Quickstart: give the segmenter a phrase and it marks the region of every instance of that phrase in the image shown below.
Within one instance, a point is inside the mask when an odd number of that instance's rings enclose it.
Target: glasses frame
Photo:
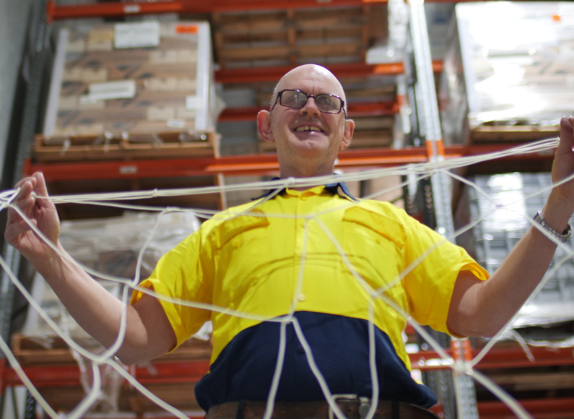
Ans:
[[[318,95],[312,95],[305,92],[299,89],[285,89],[277,93],[278,94],[275,101],[273,105],[270,110],[271,112],[275,107],[278,101],[281,106],[283,106],[292,109],[299,109],[303,108],[306,104],[309,98],[313,98],[315,101],[318,96],[325,96],[334,97],[340,100],[341,104],[340,109],[336,112],[330,112],[324,111],[318,108],[322,113],[331,114],[340,114],[342,109],[346,120],[347,116],[345,108],[345,102],[340,96],[332,94],[322,93]],[[284,105],[282,102],[282,96],[284,92],[290,92],[288,91],[302,93],[308,97],[304,104],[300,107],[295,107]]]

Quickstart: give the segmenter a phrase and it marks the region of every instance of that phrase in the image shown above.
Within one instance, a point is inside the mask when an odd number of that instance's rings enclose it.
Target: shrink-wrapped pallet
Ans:
[[[42,135],[37,135],[34,156],[39,161],[99,159],[199,157],[217,155],[217,138],[214,134],[215,113],[214,88],[209,24],[204,22],[167,22],[145,21],[136,23],[98,24],[80,23],[62,28],[59,32],[51,85]]]
[[[557,131],[557,124],[561,116],[571,114],[574,110],[574,4],[567,2],[482,2],[458,4],[455,9],[455,16],[449,32],[449,44],[445,60],[440,95],[444,139],[447,144],[463,143],[470,139],[475,141],[530,140],[553,136]]]
[[[471,180],[481,189],[465,187],[463,197],[458,205],[455,220],[456,227],[460,228],[481,220],[472,230],[457,237],[457,243],[465,247],[474,258],[491,274],[499,267],[514,247],[532,225],[530,221],[537,211],[543,208],[552,186],[551,173],[507,173],[503,174],[474,176]],[[514,328],[545,325],[574,320],[574,260],[564,248],[558,247],[548,270],[545,285],[522,308],[512,324]],[[571,250],[574,245],[574,239],[570,238],[565,245]],[[574,216],[569,223],[574,226]]]
[[[60,242],[71,257],[90,270],[91,276],[113,295],[122,298],[124,283],[101,279],[100,274],[133,283],[148,276],[161,256],[199,228],[199,220],[190,212],[170,212],[164,214],[128,213],[121,217],[83,221],[68,221],[61,224]],[[51,365],[77,363],[79,367],[79,385],[68,384],[64,389],[56,385],[40,389],[42,395],[54,410],[68,411],[78,404],[93,385],[92,369],[86,359],[79,352],[70,349],[61,337],[36,310],[30,309],[23,331],[12,336],[12,351],[22,365],[47,364]],[[101,353],[105,349],[86,333],[73,319],[53,291],[38,273],[34,280],[32,295],[47,316],[73,341],[92,353]],[[138,398],[137,406],[143,401],[126,386],[122,386],[123,378],[108,365],[103,364],[99,366],[102,383],[100,396],[90,411],[108,413],[135,408],[132,401]],[[190,339],[172,353],[157,361],[194,360],[209,360],[212,346],[206,341],[210,337],[211,325],[209,321],[195,337],[205,341]],[[197,408],[194,398],[189,395],[190,388],[188,384],[188,396],[185,401],[169,395],[162,397],[183,408]],[[136,274],[140,252],[142,256],[138,279]],[[153,406],[145,406],[145,410],[153,410]],[[149,390],[158,393],[154,388]]]
[[[139,257],[141,252],[141,259],[138,279],[143,280],[150,275],[161,256],[177,245],[181,241],[199,228],[199,222],[193,214],[184,212],[172,212],[165,214],[129,213],[121,217],[82,221],[67,221],[62,223],[61,228],[60,242],[69,255],[83,266],[89,269],[92,277],[103,285],[112,295],[121,298],[124,286],[122,282],[106,280],[98,275],[110,276],[127,283],[134,282]],[[73,320],[55,294],[41,276],[37,274],[33,288],[33,296],[47,314],[53,320],[68,334],[85,345],[99,347]],[[36,311],[30,309],[24,331],[25,335],[34,337],[41,342],[45,338],[46,345],[50,345],[51,339],[58,335]],[[142,250],[149,239],[149,244]]]

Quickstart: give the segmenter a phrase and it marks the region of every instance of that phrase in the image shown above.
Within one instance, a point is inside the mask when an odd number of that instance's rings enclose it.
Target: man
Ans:
[[[368,338],[369,301],[373,301],[377,371],[381,398],[429,407],[437,401],[432,393],[409,378],[408,361],[400,336],[406,320],[382,299],[372,300],[368,289],[384,291],[384,296],[419,322],[458,336],[493,336],[521,306],[544,275],[557,246],[535,228],[531,228],[491,279],[462,249],[444,241],[436,234],[388,203],[354,200],[342,183],[308,188],[291,188],[225,212],[204,223],[200,230],[166,255],[143,286],[170,297],[211,304],[222,309],[214,312],[165,302],[136,291],[127,313],[127,333],[117,357],[130,364],[147,361],[175,348],[210,318],[214,324],[214,348],[210,373],[195,387],[199,405],[213,414],[225,401],[266,400],[279,352],[280,323],[261,319],[277,320],[294,310],[294,321],[286,326],[285,359],[276,400],[289,401],[322,400],[323,393],[309,363],[296,326],[301,330],[332,393],[371,397],[373,384],[370,376]],[[287,73],[277,85],[270,111],[261,111],[257,118],[260,137],[277,145],[281,179],[331,175],[338,152],[350,146],[355,122],[346,118],[345,94],[338,80],[326,68],[306,64]],[[105,346],[111,345],[118,333],[122,303],[109,295],[75,264],[69,263],[43,243],[11,209],[5,236],[42,274],[81,326]],[[34,200],[32,193],[48,196],[41,173],[17,183],[21,190],[15,202],[63,252],[58,242],[59,225],[55,209],[48,200]],[[574,184],[570,182],[555,188],[541,214],[545,229],[560,238],[574,209]],[[561,120],[561,141],[556,153],[552,176],[555,182],[574,173],[573,136],[574,118]]]

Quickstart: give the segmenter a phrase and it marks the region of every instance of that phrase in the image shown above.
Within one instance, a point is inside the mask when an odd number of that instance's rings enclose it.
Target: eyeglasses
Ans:
[[[286,89],[278,92],[276,100],[271,109],[272,111],[278,102],[283,106],[295,109],[303,108],[307,102],[309,98],[314,98],[316,106],[321,112],[331,114],[339,114],[343,109],[346,119],[346,112],[344,109],[344,101],[338,96],[331,94],[310,95],[300,90]]]

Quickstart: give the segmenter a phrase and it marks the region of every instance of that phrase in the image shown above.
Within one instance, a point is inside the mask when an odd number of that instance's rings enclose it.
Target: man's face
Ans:
[[[344,93],[340,84],[332,74],[322,67],[309,65],[297,68],[286,75],[280,82],[273,100],[274,107],[270,115],[271,138],[276,144],[281,165],[288,165],[295,166],[308,163],[311,159],[319,163],[332,164],[340,150],[345,149],[350,141],[350,135],[348,126],[351,121],[346,121],[344,111],[337,114],[322,113],[317,106],[314,98],[309,97],[306,104],[302,108],[296,109],[283,106],[276,99],[279,92],[286,89],[301,90],[309,95],[334,94],[345,100]]]

